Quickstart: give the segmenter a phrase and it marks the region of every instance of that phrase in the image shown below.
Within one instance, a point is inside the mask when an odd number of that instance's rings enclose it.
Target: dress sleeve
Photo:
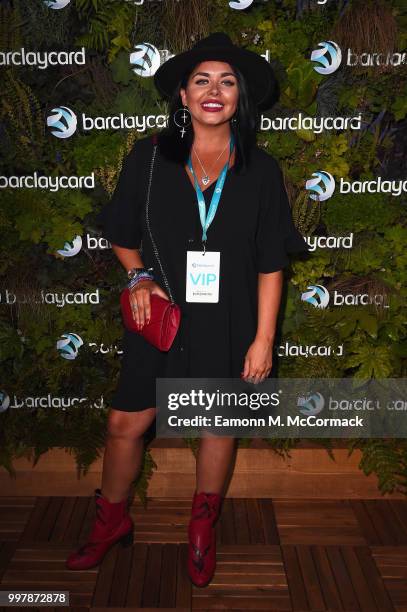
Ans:
[[[273,157],[269,156],[270,160],[269,170],[264,177],[261,192],[260,207],[256,237],[257,265],[257,272],[268,273],[281,270],[290,264],[288,253],[308,252],[309,248],[306,242],[294,224],[286,190],[284,184],[282,172],[277,162]]]
[[[130,249],[139,248],[142,236],[142,225],[141,221],[143,193],[143,187],[146,179],[142,170],[143,165],[140,155],[140,143],[136,142],[132,149],[124,160],[114,192],[109,202],[105,205],[97,216],[96,221],[98,225],[102,226],[102,236],[113,244]]]

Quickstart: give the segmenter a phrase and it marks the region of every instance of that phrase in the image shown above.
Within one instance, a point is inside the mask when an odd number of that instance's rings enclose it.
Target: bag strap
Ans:
[[[146,210],[146,223],[152,244],[155,255],[158,262],[171,303],[174,303],[174,301],[168,281],[166,276],[158,253],[158,249],[156,244],[152,235],[150,224],[149,215],[149,204],[151,187],[154,164],[156,155],[157,149],[158,138],[156,133],[152,135],[153,146],[153,150],[150,168],[148,187],[147,193]]]

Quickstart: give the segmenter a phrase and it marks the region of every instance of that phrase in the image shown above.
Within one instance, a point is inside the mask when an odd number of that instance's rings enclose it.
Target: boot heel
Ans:
[[[130,531],[129,533],[124,536],[120,539],[120,543],[124,549],[128,547],[133,546],[134,539],[134,535],[133,531]]]

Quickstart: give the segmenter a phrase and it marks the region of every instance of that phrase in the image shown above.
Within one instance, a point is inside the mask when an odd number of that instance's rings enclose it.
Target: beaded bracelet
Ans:
[[[130,280],[136,276],[141,273],[145,273],[146,272],[150,273],[153,269],[152,267],[148,268],[141,267],[141,268],[134,267],[129,270],[128,269],[127,276],[129,280]]]
[[[154,276],[151,273],[147,272],[142,272],[137,274],[129,281],[128,285],[127,285],[130,290],[140,282],[144,280],[154,280]]]

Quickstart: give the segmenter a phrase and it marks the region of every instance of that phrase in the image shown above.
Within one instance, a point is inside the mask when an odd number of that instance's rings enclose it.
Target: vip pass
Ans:
[[[19,51],[0,51],[0,66],[7,66],[11,65],[22,66],[32,66],[44,70],[50,66],[65,65],[85,65],[86,61],[86,54],[85,47],[77,51],[29,51],[22,47]]]
[[[0,176],[0,189],[44,189],[55,193],[61,189],[81,189],[85,188],[90,189],[95,189],[95,177],[94,173],[88,176],[41,176],[35,171],[33,175],[21,176]]]

